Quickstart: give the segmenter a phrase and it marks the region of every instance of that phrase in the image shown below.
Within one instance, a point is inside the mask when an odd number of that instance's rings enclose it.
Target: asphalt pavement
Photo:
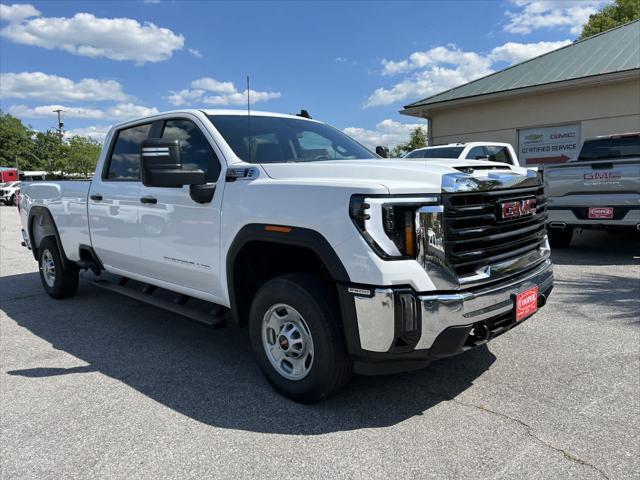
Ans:
[[[420,478],[449,479],[640,479],[640,241],[629,236],[586,231],[571,248],[554,252],[556,286],[547,306],[531,319],[482,348],[435,363],[421,371],[385,377],[358,377],[340,394],[320,404],[305,406],[288,401],[270,388],[253,361],[245,329],[211,330],[172,314],[92,286],[90,274],[83,274],[77,297],[62,301],[51,300],[43,291],[32,254],[21,246],[16,207],[0,207],[0,462],[2,479],[95,478],[124,479],[190,478],[279,479],[334,478],[365,479]]]

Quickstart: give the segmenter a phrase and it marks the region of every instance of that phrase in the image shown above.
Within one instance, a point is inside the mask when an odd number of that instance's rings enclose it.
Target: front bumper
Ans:
[[[345,330],[349,351],[354,359],[357,372],[368,374],[388,373],[422,367],[434,359],[454,355],[484,343],[501,334],[520,323],[515,320],[515,294],[538,285],[539,296],[538,307],[543,307],[553,287],[553,271],[551,262],[547,259],[528,271],[491,285],[455,292],[435,292],[427,294],[416,293],[411,288],[373,288],[343,286],[341,295]]]

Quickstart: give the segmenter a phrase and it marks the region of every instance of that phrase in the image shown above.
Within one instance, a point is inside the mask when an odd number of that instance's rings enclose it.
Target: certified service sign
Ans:
[[[581,145],[580,136],[580,124],[572,124],[559,126],[524,129],[518,130],[518,144],[519,148],[518,155],[521,164],[528,166],[547,164],[563,163],[577,159]]]

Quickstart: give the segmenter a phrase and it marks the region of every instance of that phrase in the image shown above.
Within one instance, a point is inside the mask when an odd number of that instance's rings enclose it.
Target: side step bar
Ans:
[[[188,318],[199,323],[206,325],[213,328],[222,328],[225,324],[225,320],[223,314],[216,316],[184,306],[185,301],[184,296],[179,297],[180,302],[170,301],[162,298],[154,297],[152,294],[155,288],[145,284],[142,291],[124,286],[127,282],[116,283],[103,280],[96,280],[92,283],[98,287],[113,292],[118,293],[154,306]],[[226,309],[214,305],[214,310],[220,310],[222,314]]]

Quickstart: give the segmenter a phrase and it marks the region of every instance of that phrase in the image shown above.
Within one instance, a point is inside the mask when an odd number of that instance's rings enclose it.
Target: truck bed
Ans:
[[[23,183],[21,191],[20,206],[20,213],[23,217],[27,215],[31,208],[39,206],[47,208],[53,217],[67,256],[71,260],[76,262],[79,258],[79,245],[91,245],[88,222],[87,207],[88,194],[91,183],[90,181],[44,181],[38,182]],[[26,225],[26,218],[23,219],[23,225]]]

